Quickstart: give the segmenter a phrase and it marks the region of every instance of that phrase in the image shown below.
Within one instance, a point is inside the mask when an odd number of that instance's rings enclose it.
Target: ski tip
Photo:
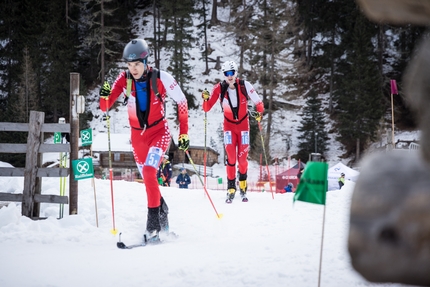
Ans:
[[[127,249],[127,246],[122,242],[117,242],[117,247],[121,249]]]

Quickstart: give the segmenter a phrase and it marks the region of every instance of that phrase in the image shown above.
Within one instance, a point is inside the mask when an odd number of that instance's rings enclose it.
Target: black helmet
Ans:
[[[142,61],[146,60],[150,53],[150,51],[148,45],[146,41],[142,39],[134,39],[129,42],[125,47],[123,53],[123,59],[127,62]]]
[[[341,176],[345,176],[345,174],[343,173],[341,173]]]

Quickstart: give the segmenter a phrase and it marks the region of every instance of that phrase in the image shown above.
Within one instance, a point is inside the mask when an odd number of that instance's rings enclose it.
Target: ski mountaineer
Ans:
[[[249,201],[246,195],[247,187],[248,154],[250,148],[248,99],[249,97],[256,107],[257,113],[256,120],[260,123],[264,110],[264,106],[262,101],[251,84],[247,81],[240,80],[237,76],[237,64],[233,61],[226,61],[222,66],[222,71],[225,77],[224,81],[216,84],[210,93],[206,90],[202,93],[204,113],[210,111],[217,101],[221,101],[224,117],[223,127],[224,133],[224,144],[227,155],[226,170],[228,183],[227,184],[227,196],[226,203],[231,203],[235,196],[236,190],[236,162],[238,165],[240,194],[243,202]]]
[[[145,244],[160,241],[159,235],[160,230],[169,236],[168,209],[167,204],[161,195],[157,177],[157,170],[171,140],[171,136],[165,116],[164,102],[167,94],[177,103],[178,109],[179,133],[178,148],[185,151],[189,148],[188,125],[188,106],[186,98],[175,79],[167,72],[158,70],[149,66],[147,61],[150,51],[147,42],[142,39],[134,39],[127,44],[123,51],[123,59],[127,62],[128,70],[120,73],[111,87],[106,81],[100,91],[100,109],[105,112],[110,109],[121,94],[125,94],[131,133],[131,143],[136,164],[140,173],[144,179],[147,198],[148,210],[146,228],[144,235]]]

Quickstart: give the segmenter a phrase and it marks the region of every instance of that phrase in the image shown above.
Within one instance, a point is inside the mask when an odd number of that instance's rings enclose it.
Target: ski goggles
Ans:
[[[235,72],[234,70],[229,70],[231,71],[225,71],[224,74],[226,77],[233,76],[234,76]]]

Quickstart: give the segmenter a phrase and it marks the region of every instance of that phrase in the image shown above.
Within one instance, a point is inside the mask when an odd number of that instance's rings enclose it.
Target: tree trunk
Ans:
[[[212,0],[212,9],[211,18],[210,22],[212,26],[218,25],[219,24],[219,20],[217,18],[217,0]]]

